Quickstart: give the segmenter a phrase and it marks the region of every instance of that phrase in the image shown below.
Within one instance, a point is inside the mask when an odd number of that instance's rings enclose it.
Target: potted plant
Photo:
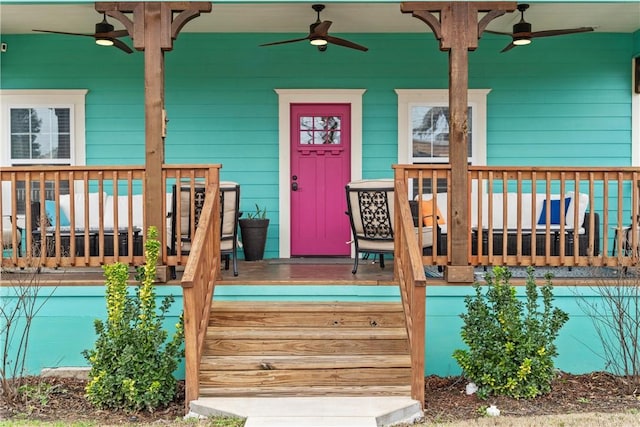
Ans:
[[[239,220],[244,256],[246,261],[255,261],[263,259],[266,242],[269,220],[266,216],[266,208],[261,208],[256,202],[256,211],[247,214],[247,218]]]

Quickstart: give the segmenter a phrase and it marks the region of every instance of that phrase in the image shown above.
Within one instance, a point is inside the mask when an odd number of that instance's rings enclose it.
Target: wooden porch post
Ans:
[[[163,198],[162,167],[164,163],[164,140],[166,132],[166,112],[164,106],[164,52],[173,50],[173,42],[184,25],[191,20],[199,16],[201,12],[210,12],[212,7],[210,2],[97,2],[94,8],[99,12],[103,12],[121,22],[132,38],[135,49],[144,51],[145,113],[145,206],[144,213],[146,226],[157,226],[160,243],[165,244],[166,233],[162,232],[165,228],[165,220],[162,205]],[[132,14],[132,19],[125,14]]]
[[[449,134],[449,157],[452,170],[451,191],[449,195],[451,217],[451,221],[448,225],[448,237],[452,243],[451,265],[446,268],[445,277],[448,282],[470,282],[474,280],[473,267],[469,265],[469,230],[468,145],[467,137],[468,121],[467,115],[468,103],[468,51],[477,49],[478,39],[490,21],[505,13],[516,9],[516,2],[403,2],[401,6],[402,13],[409,13],[429,25],[440,44],[440,50],[449,52],[449,109],[450,113]],[[478,21],[478,12],[487,12],[485,16]],[[440,13],[438,17],[433,13]]]

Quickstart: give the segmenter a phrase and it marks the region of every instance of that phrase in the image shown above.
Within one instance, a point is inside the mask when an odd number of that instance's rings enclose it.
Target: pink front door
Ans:
[[[345,185],[350,181],[350,104],[291,104],[291,174],[290,181],[291,203],[291,256],[350,256],[350,227],[346,209]]]

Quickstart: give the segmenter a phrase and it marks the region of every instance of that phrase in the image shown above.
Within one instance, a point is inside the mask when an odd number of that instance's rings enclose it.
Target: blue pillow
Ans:
[[[45,209],[48,220],[50,226],[55,227],[56,225],[56,216],[55,201],[51,200],[45,200]],[[60,227],[70,226],[70,222],[63,211],[60,208]]]
[[[560,225],[561,221],[560,220],[565,217],[567,211],[571,201],[570,197],[565,198],[565,205],[561,214],[560,209],[560,199],[550,200],[550,225]],[[538,225],[546,225],[546,219],[547,201],[545,198],[543,205],[541,213],[539,218]]]

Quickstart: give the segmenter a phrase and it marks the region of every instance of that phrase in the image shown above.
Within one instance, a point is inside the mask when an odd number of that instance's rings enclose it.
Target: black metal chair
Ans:
[[[394,195],[394,185],[393,180],[382,180],[364,180],[351,182],[346,187],[347,205],[355,248],[355,258],[352,273],[356,274],[358,267],[360,253],[365,258],[370,254],[379,255],[380,267],[384,269],[384,254],[394,254]],[[433,246],[433,226],[423,226],[422,249]]]

